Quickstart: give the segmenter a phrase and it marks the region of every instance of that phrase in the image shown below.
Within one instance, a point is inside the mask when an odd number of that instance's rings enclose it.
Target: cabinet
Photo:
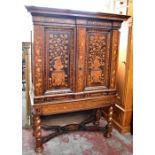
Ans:
[[[40,152],[44,149],[42,144],[50,137],[41,137],[41,121],[40,116],[45,115],[49,115],[92,109],[97,109],[94,124],[98,126],[103,107],[108,107],[109,111],[108,116],[108,123],[106,127],[105,136],[110,137],[111,136],[112,126],[111,119],[112,121],[113,106],[116,102],[116,84],[117,62],[119,39],[119,28],[121,27],[121,23],[130,16],[102,13],[97,13],[78,11],[67,10],[48,8],[30,6],[26,6],[27,10],[31,13],[34,26],[34,46],[32,62],[32,67],[33,85],[31,93],[31,102],[33,106],[34,130],[34,134],[36,141],[36,152]],[[79,125],[67,126],[70,131],[79,129]]]

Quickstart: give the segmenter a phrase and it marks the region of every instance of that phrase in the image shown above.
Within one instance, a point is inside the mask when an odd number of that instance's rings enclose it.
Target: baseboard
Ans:
[[[124,127],[118,123],[114,120],[112,120],[113,122],[113,127],[119,131],[121,133],[127,133],[131,132],[131,127],[129,126]]]

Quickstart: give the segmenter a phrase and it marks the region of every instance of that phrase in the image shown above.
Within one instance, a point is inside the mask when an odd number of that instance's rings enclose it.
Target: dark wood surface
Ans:
[[[32,68],[33,72],[33,83],[34,89],[32,94],[34,122],[34,135],[36,139],[36,152],[42,152],[43,149],[41,131],[41,121],[40,116],[44,115],[48,115],[92,109],[102,109],[104,107],[108,107],[108,123],[105,134],[106,137],[110,137],[112,130],[112,122],[113,106],[116,102],[116,84],[117,64],[119,40],[119,30],[122,21],[127,19],[128,16],[112,14],[77,11],[57,9],[27,6],[27,10],[32,14],[34,27],[34,42],[33,59],[32,57],[33,64]],[[96,117],[94,121],[94,126],[99,126],[99,122],[101,115],[101,110],[96,110]],[[78,125],[73,125],[65,127],[69,130],[71,126],[76,129],[80,129]]]
[[[27,10],[34,16],[38,15],[45,16],[55,16],[55,15],[71,17],[79,17],[77,18],[81,17],[92,18],[99,19],[116,20],[123,21],[128,19],[130,17],[126,15],[121,15],[109,13],[97,12],[92,12],[84,11],[74,10],[66,9],[52,8],[42,7],[30,6],[26,6]]]

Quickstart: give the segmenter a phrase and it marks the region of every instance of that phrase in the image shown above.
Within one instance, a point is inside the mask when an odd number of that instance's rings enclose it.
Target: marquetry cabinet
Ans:
[[[41,135],[41,121],[40,116],[45,115],[50,115],[83,110],[96,109],[96,114],[93,120],[94,125],[97,129],[101,129],[99,126],[99,120],[103,112],[103,107],[108,107],[108,121],[104,134],[107,138],[111,136],[112,126],[111,119],[112,121],[113,106],[116,102],[116,85],[117,63],[119,40],[119,31],[122,22],[128,18],[129,16],[103,13],[97,13],[77,11],[48,8],[30,6],[26,6],[27,10],[31,13],[35,30],[33,31],[34,37],[33,43],[34,45],[32,59],[32,64],[33,86],[31,93],[31,101],[33,106],[34,130],[33,134],[36,140],[36,152],[40,152],[44,149],[42,144],[53,136],[43,137]],[[85,121],[78,125],[73,124],[59,129],[58,134],[62,133],[62,131],[88,130],[88,127],[84,126]]]

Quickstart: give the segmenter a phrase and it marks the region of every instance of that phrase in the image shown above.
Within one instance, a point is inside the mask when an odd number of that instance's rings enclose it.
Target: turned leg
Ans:
[[[102,110],[98,109],[96,111],[96,115],[95,113],[96,117],[94,124],[95,126],[99,126],[99,122],[101,117],[101,111]]]
[[[39,115],[35,115],[34,118],[34,133],[36,141],[36,145],[35,150],[37,153],[41,153],[43,150],[42,140],[41,133],[41,123],[40,116]]]
[[[111,134],[112,132],[112,120],[113,110],[113,106],[110,106],[108,110],[108,120],[107,121],[108,123],[106,127],[106,132],[105,130],[104,136],[108,138],[112,136]]]

